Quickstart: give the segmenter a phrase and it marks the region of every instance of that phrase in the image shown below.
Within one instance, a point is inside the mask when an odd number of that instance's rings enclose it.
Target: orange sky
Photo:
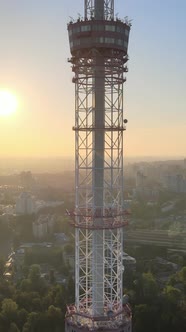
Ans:
[[[19,102],[19,107],[16,113],[6,118],[0,117],[0,156],[74,156],[74,133],[72,129],[74,122],[74,86],[71,81],[73,74],[67,59],[70,55],[66,25],[70,16],[77,17],[77,13],[83,11],[83,1],[61,1],[55,0],[45,6],[35,0],[26,2],[21,0],[13,2],[6,1],[1,5],[0,18],[1,55],[0,64],[0,89],[5,88],[16,94]],[[128,120],[124,149],[127,156],[177,156],[184,157],[186,153],[186,111],[185,89],[186,83],[186,71],[185,60],[186,56],[185,15],[185,0],[170,1],[169,10],[162,0],[141,2],[137,0],[125,1],[125,7],[122,0],[115,0],[116,10],[122,18],[127,14],[134,19],[129,46],[129,54],[130,58],[125,91],[125,116]],[[176,22],[176,29],[172,29],[172,21]]]

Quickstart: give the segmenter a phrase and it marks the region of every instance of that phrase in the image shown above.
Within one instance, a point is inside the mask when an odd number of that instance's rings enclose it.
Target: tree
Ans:
[[[27,322],[24,324],[23,328],[23,332],[28,332],[35,331],[37,327],[37,325],[39,318],[39,314],[34,312],[31,312],[28,316]]]
[[[74,254],[75,248],[74,250],[74,245],[73,245],[70,243],[66,244],[64,247],[64,251],[67,255],[71,255]]]
[[[4,299],[2,303],[2,315],[6,316],[10,321],[16,319],[18,306],[16,302],[15,302],[11,299]]]
[[[34,291],[41,293],[45,292],[46,288],[46,284],[45,280],[41,278],[41,275],[40,266],[36,264],[35,264],[30,267],[28,279],[30,280],[31,284],[31,289]]]
[[[62,326],[64,317],[63,316],[61,312],[60,308],[56,307],[52,305],[48,308],[48,310],[47,315],[49,324],[51,331],[55,331]]]
[[[179,278],[181,282],[183,282],[186,286],[186,266],[184,266],[181,270],[179,274]]]
[[[134,307],[134,321],[133,325],[134,329],[134,332],[147,332],[151,331],[152,332],[156,332],[158,331],[157,322],[158,322],[157,317],[157,309],[156,307],[152,305],[150,306],[146,304],[141,304]]]
[[[10,332],[20,332],[20,331],[19,329],[15,323],[11,323],[10,326],[9,330],[7,331]]]
[[[32,284],[33,284],[37,283],[40,279],[41,275],[40,266],[36,264],[33,264],[30,268],[29,272],[29,276],[28,276]]]
[[[150,300],[151,304],[157,296],[158,292],[158,289],[156,281],[152,274],[153,273],[147,272],[149,273],[143,273],[142,278],[143,295],[146,301],[149,302]]]
[[[32,287],[32,284],[30,279],[23,279],[20,286],[22,292],[27,292],[31,291]]]
[[[22,332],[22,329],[27,320],[28,314],[28,312],[23,308],[19,310],[17,316],[17,324],[18,326],[21,330]]]
[[[0,314],[0,331],[2,332],[6,332],[8,330],[8,326],[9,326],[7,318],[1,313]]]
[[[162,294],[160,306],[160,314],[159,316],[161,324],[162,331],[167,331],[172,332],[177,331],[181,332],[186,330],[185,308],[184,307],[181,300],[182,295],[180,290],[170,285],[167,285],[164,289]]]
[[[134,281],[136,296],[136,303],[140,304],[141,303],[154,303],[158,295],[158,289],[156,281],[152,274],[153,273],[147,272],[149,273],[143,273],[138,279]]]
[[[15,290],[14,286],[9,282],[3,279],[0,282],[0,292],[1,296],[3,299],[6,298],[12,298],[14,294]]]
[[[168,301],[171,304],[178,304],[179,300],[180,302],[181,296],[181,291],[178,289],[170,285],[168,285],[164,288],[163,292],[164,296]]]
[[[38,297],[37,297],[33,299],[32,302],[32,309],[37,312],[40,312],[42,309],[41,299]]]

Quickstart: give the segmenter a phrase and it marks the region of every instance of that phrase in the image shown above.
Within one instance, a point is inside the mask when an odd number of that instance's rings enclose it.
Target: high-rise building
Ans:
[[[18,198],[16,202],[16,206],[15,208],[16,214],[21,215],[30,215],[35,213],[36,211],[36,207],[34,198],[32,197],[30,193],[26,192],[22,192]]]
[[[128,70],[126,64],[128,60],[128,46],[130,27],[130,22],[126,19],[122,21],[114,16],[114,0],[85,0],[85,9],[84,18],[79,17],[77,21],[71,21],[68,26],[71,57],[69,61],[72,65],[72,70],[74,74],[73,81],[75,85],[75,123],[74,128],[76,145],[75,150],[75,210],[69,213],[75,228],[75,304],[68,305],[66,316],[66,331],[73,332],[94,330],[131,332],[131,310],[128,303],[128,298],[123,293],[123,231],[126,221],[123,192],[123,136],[127,121],[124,117],[123,102],[123,84],[126,80],[125,74]]]

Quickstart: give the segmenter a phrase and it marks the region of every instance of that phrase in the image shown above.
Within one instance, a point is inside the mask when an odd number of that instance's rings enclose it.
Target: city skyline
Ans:
[[[19,103],[18,111],[8,117],[0,117],[0,156],[17,157],[34,156],[49,157],[74,155],[74,134],[72,130],[74,123],[74,93],[71,82],[72,74],[66,58],[70,57],[67,32],[67,25],[71,15],[74,19],[78,18],[79,8],[83,8],[83,0],[74,2],[57,0],[52,1],[34,0],[30,3],[22,0],[6,1],[0,0],[1,10],[0,14],[1,30],[0,90],[5,88],[16,95]],[[125,135],[126,139],[124,151],[127,156],[143,156],[184,157],[186,149],[185,136],[185,108],[186,104],[184,94],[186,68],[184,60],[186,54],[185,31],[186,25],[184,16],[186,5],[184,0],[157,1],[117,0],[115,12],[122,18],[128,15],[133,21],[129,46],[129,72],[124,95],[125,99],[125,116],[129,121]]]

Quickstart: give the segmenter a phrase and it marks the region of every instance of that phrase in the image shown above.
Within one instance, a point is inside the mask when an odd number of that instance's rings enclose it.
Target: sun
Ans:
[[[8,116],[12,114],[16,111],[18,106],[18,102],[16,96],[10,92],[6,90],[0,90],[0,116]]]

